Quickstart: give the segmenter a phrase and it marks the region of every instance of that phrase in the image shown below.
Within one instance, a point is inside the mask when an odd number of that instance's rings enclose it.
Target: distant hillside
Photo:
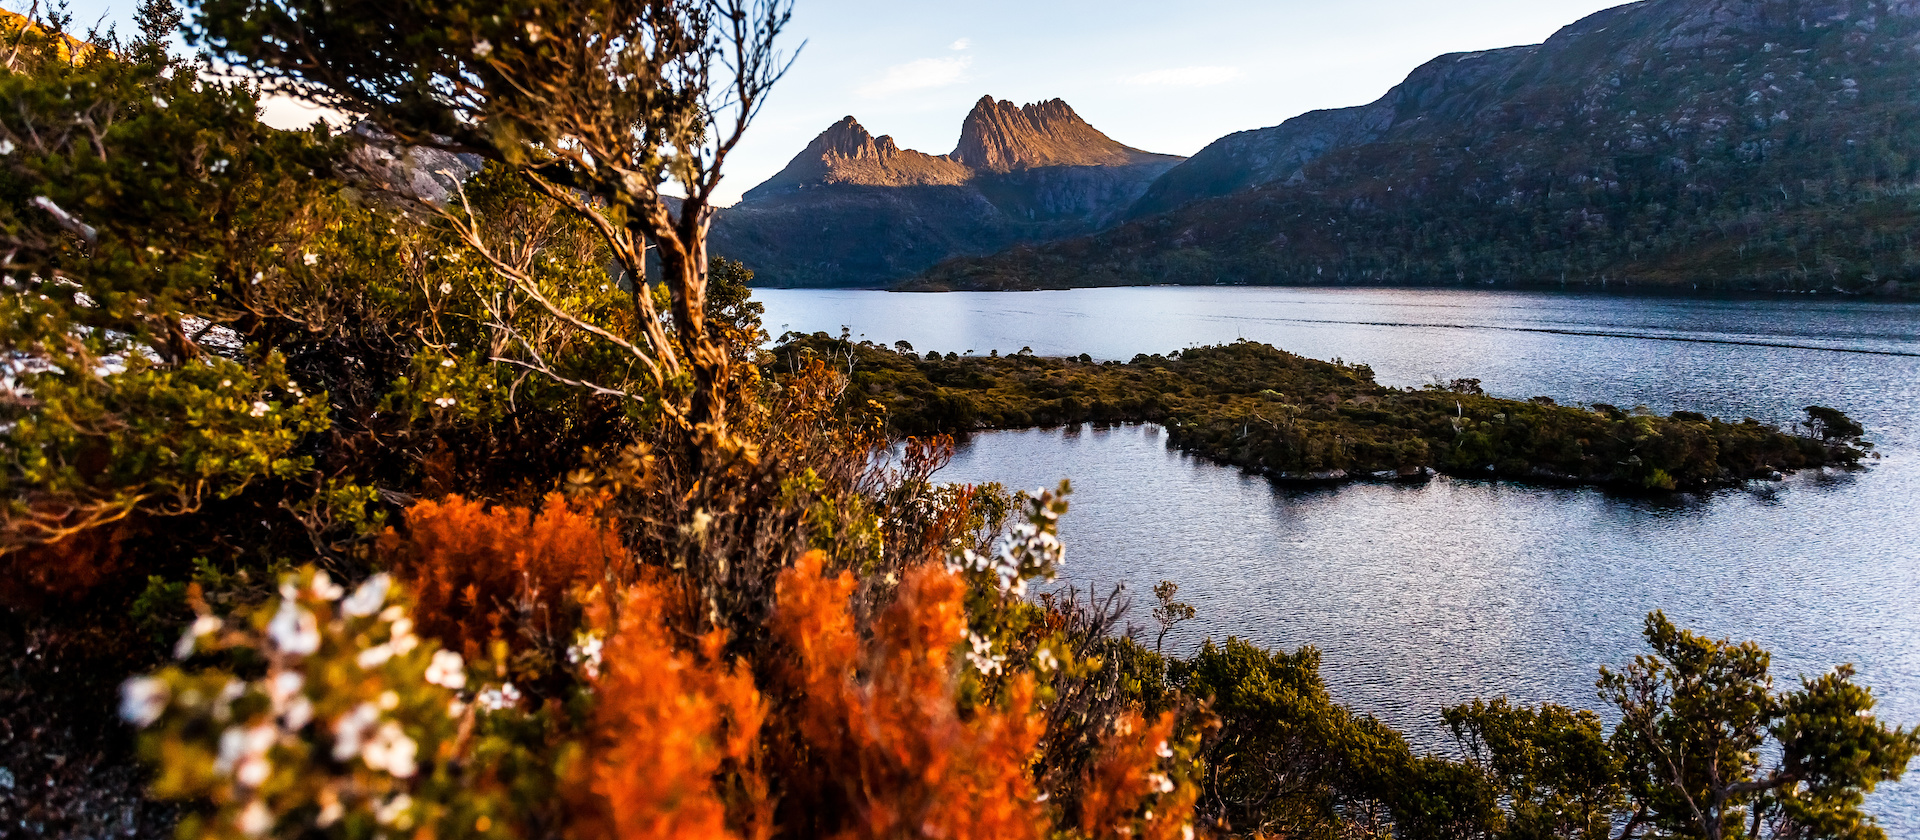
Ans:
[[[1098,131],[1060,100],[1022,106],[985,96],[967,116],[956,151],[940,157],[898,147],[890,136],[874,137],[851,116],[824,131],[781,172],[746,193],[743,202],[718,214],[713,235],[713,252],[746,262],[760,284],[782,286],[881,286],[907,278],[951,256],[988,254],[1021,242],[1040,242],[1088,233],[1119,220],[1153,180],[1183,159],[1126,147]]]
[[[1920,0],[1650,0],[1594,14],[1536,46],[1440,57],[1370,106],[1306,114],[1282,125],[1225,137],[1159,178],[1128,212],[1130,222],[1093,236],[942,264],[909,288],[1027,288],[1161,283],[1222,284],[1510,285],[1917,294],[1920,284]]]

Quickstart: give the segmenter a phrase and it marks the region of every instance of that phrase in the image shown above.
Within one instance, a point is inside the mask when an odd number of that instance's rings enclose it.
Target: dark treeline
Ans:
[[[849,359],[856,391],[885,405],[889,424],[902,433],[920,435],[1083,423],[1154,422],[1166,425],[1173,446],[1283,479],[1403,478],[1439,472],[1463,476],[1558,481],[1652,490],[1699,489],[1811,467],[1856,466],[1872,447],[1860,426],[1835,409],[1811,406],[1806,421],[1790,432],[1749,418],[1731,421],[1680,410],[1667,417],[1601,404],[1589,408],[1559,405],[1547,396],[1524,401],[1488,397],[1475,380],[1458,380],[1421,389],[1396,389],[1375,383],[1370,367],[1309,360],[1251,341],[1135,358],[1127,363],[1037,357],[1026,353],[1004,356],[917,355],[907,346],[886,347],[817,335],[793,338],[774,353],[791,364],[804,357]]]

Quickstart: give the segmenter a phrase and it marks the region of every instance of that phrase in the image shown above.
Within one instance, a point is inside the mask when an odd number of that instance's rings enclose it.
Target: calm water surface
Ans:
[[[1645,612],[1661,608],[1680,625],[1765,645],[1782,683],[1850,661],[1876,692],[1884,719],[1920,724],[1920,306],[1846,301],[1711,300],[1457,291],[1148,288],[1012,294],[917,295],[759,290],[771,332],[849,329],[879,342],[909,341],[919,350],[1069,354],[1118,359],[1247,337],[1312,357],[1369,363],[1390,386],[1474,376],[1492,393],[1790,421],[1809,403],[1837,406],[1863,422],[1886,458],[1860,474],[1803,474],[1781,484],[1659,499],[1621,497],[1596,491],[1444,479],[1419,487],[1362,485],[1312,490],[1289,489],[1170,451],[1155,426],[991,433],[975,436],[940,477],[1035,488],[1072,478],[1076,491],[1064,528],[1072,580],[1144,591],[1161,579],[1176,580],[1201,617],[1168,640],[1188,650],[1205,637],[1241,636],[1270,647],[1320,646],[1335,696],[1392,723],[1427,748],[1447,746],[1438,709],[1476,696],[1597,707],[1592,682],[1599,665],[1624,665],[1643,647],[1638,633]],[[1871,801],[1893,837],[1920,838],[1919,774]]]

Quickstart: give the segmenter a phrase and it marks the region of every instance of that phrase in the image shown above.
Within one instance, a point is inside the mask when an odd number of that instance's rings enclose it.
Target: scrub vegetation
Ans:
[[[147,0],[138,37],[68,33],[61,15],[7,22],[0,86],[0,488],[0,834],[23,837],[338,838],[739,838],[1646,837],[1878,838],[1862,795],[1905,772],[1920,737],[1872,717],[1873,695],[1847,669],[1777,687],[1757,646],[1704,639],[1649,617],[1649,653],[1598,683],[1620,724],[1609,732],[1593,712],[1492,701],[1446,711],[1463,749],[1454,757],[1416,754],[1400,734],[1328,697],[1315,650],[1270,651],[1230,639],[1183,658],[1148,649],[1124,596],[1038,587],[1070,562],[1057,533],[1070,487],[1021,494],[931,481],[952,450],[944,436],[899,437],[866,347],[769,354],[743,268],[705,253],[709,202],[724,160],[783,67],[784,4],[689,0],[486,4],[337,0],[208,0],[191,10],[190,39],[268,86],[365,118],[353,131],[276,131],[257,122],[258,93],[165,52],[183,16],[165,0]],[[1101,399],[1213,436],[1240,412],[1297,405],[1301,423],[1362,425],[1344,412],[1386,395],[1365,373],[1240,346],[1121,366],[1005,361],[1098,377]],[[1565,411],[1599,431],[1682,429],[1784,467],[1858,437],[1832,412],[1822,442],[1685,419]],[[1454,391],[1396,397],[1465,420],[1492,428],[1494,400]],[[944,368],[1014,382],[991,366],[888,354],[902,381]],[[1172,387],[1241,365],[1269,378],[1247,393]],[[1195,615],[1171,582],[1153,590],[1161,630]],[[1367,447],[1414,446],[1420,419],[1381,430]],[[1384,456],[1357,443],[1308,466]],[[951,410],[1041,405],[1011,393]],[[927,414],[920,432],[954,426],[951,415]],[[1563,417],[1542,407],[1507,424]]]
[[[905,434],[966,434],[972,431],[1088,423],[1152,422],[1166,425],[1172,446],[1288,481],[1416,478],[1439,472],[1455,475],[1590,484],[1633,490],[1667,491],[1721,486],[1805,468],[1857,466],[1873,449],[1860,426],[1835,408],[1809,407],[1806,420],[1788,431],[1748,418],[1730,421],[1681,410],[1666,417],[1607,405],[1563,406],[1544,396],[1522,401],[1491,397],[1469,378],[1412,390],[1381,386],[1367,366],[1307,359],[1250,341],[1135,358],[1127,363],[1037,357],[1027,353],[1001,356],[916,355],[908,346],[887,347],[819,334],[792,336],[773,353],[789,367],[817,358],[849,371],[856,396],[883,405],[885,422]]]

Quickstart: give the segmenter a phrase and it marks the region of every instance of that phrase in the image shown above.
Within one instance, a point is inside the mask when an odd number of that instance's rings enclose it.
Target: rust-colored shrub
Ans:
[[[43,608],[47,602],[76,599],[127,570],[129,565],[122,555],[121,545],[131,533],[123,524],[84,530],[59,541],[21,546],[0,554],[0,605],[18,609]]]
[[[588,599],[596,627],[617,624],[605,640],[597,676],[590,677],[598,699],[583,777],[574,784],[574,837],[584,840],[705,840],[713,838],[764,840],[771,835],[771,809],[758,766],[759,739],[767,708],[749,670],[724,660],[725,631],[713,631],[694,641],[694,652],[676,649],[668,615],[667,586],[642,580],[611,606],[596,594]],[[617,623],[608,621],[609,607],[618,607]]]
[[[1175,779],[1167,766],[1174,755],[1173,745],[1176,719],[1173,711],[1165,712],[1150,724],[1137,710],[1122,714],[1091,766],[1082,785],[1079,805],[1081,831],[1088,837],[1126,836],[1143,840],[1172,840],[1193,836],[1189,821],[1200,786]]]
[[[416,595],[419,632],[479,661],[488,641],[502,639],[513,645],[527,644],[534,635],[551,646],[568,643],[579,616],[573,590],[605,579],[610,570],[625,568],[628,557],[617,536],[606,529],[592,511],[570,504],[556,493],[548,497],[538,515],[522,507],[488,507],[453,495],[439,502],[421,501],[406,512],[406,533],[389,529],[381,540],[381,550]]]
[[[956,646],[967,634],[963,583],[937,565],[913,569],[873,627],[872,639],[862,645],[847,603],[857,585],[851,574],[823,575],[824,555],[809,553],[780,577],[774,632],[797,656],[786,670],[795,702],[794,721],[817,772],[812,774],[818,834],[848,838],[887,838],[910,835],[967,840],[1012,840],[1047,836],[1046,809],[1038,798],[1028,767],[1046,722],[1036,708],[1033,681],[1025,675],[1013,682],[1002,709],[980,709],[969,720],[960,717],[954,699]]]

